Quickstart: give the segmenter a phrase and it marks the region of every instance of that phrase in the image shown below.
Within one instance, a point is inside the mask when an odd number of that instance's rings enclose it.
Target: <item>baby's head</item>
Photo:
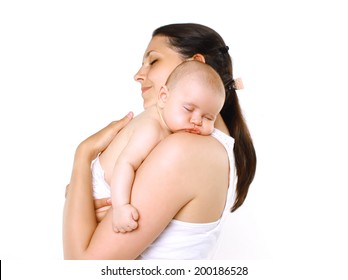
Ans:
[[[168,78],[166,85],[161,88],[159,95],[158,104],[164,121],[168,127],[172,132],[183,131],[204,135],[210,135],[213,131],[216,118],[221,110],[225,100],[225,89],[222,81],[218,73],[210,65],[194,60],[190,60],[182,63],[176,67]]]

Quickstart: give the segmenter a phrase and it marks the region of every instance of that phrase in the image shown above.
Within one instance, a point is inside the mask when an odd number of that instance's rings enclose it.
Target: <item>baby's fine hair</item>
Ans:
[[[225,88],[221,78],[219,74],[209,65],[205,63],[201,62],[197,60],[189,60],[183,62],[176,67],[169,76],[167,80],[166,85],[168,89],[172,89],[185,78],[190,78],[191,81],[194,78],[198,78],[199,82],[205,87],[208,87],[212,89],[212,91],[219,95],[225,100]]]

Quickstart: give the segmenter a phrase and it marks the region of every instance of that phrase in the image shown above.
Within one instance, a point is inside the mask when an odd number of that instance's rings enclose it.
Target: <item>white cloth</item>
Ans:
[[[224,211],[220,219],[214,222],[208,223],[190,223],[177,220],[172,220],[160,235],[137,259],[176,259],[180,260],[189,259],[211,259],[214,255],[223,224],[226,217],[230,212],[230,208],[233,204],[235,191],[235,164],[233,150],[234,142],[233,138],[214,128],[212,136],[218,140],[225,148],[228,154],[230,166],[229,185]],[[92,163],[93,187],[93,196],[96,198],[110,197],[110,187],[106,182],[104,178],[104,174],[98,158]]]
[[[104,172],[100,164],[99,157],[97,157],[92,164],[92,177],[93,193],[93,197],[96,199],[104,198],[109,197],[111,196],[111,192],[109,184],[105,181]]]

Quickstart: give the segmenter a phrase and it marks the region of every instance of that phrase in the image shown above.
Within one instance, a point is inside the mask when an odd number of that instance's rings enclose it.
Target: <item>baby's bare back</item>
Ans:
[[[134,132],[138,127],[142,126],[146,122],[154,121],[159,122],[160,120],[158,116],[157,110],[155,106],[151,106],[153,107],[148,108],[140,114],[135,117],[131,122],[119,132],[104,152],[100,155],[99,160],[100,158],[100,163],[104,171],[104,176],[106,181],[110,184],[111,178],[115,164],[119,156],[128,143]],[[138,140],[141,141],[141,139]]]

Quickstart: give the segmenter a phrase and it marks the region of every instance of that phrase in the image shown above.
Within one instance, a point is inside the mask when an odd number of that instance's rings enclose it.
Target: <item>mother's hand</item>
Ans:
[[[133,116],[132,111],[123,118],[117,121],[113,121],[107,126],[98,132],[89,137],[81,143],[78,147],[76,151],[77,154],[82,154],[88,157],[91,161],[96,158],[98,154],[105,150],[107,147],[115,137],[120,130],[131,120]]]
[[[107,211],[111,206],[112,205],[111,198],[102,198],[100,199],[94,199],[94,205],[96,218],[98,223],[104,218],[107,212]],[[65,194],[65,198],[66,198],[69,191],[69,183],[66,187]]]
[[[85,141],[81,142],[76,151],[75,157],[87,157],[91,161],[95,159],[97,155],[106,149],[106,148],[111,142],[115,137],[120,130],[131,120],[133,116],[132,111],[123,118],[117,121],[113,121],[107,126],[98,132],[89,137]],[[95,203],[95,209],[98,210],[99,208],[112,204],[105,204],[108,202],[104,201],[104,205],[102,201],[101,201]],[[67,197],[69,190],[69,184],[67,184],[65,192],[65,197]]]
[[[100,199],[94,199],[94,205],[96,217],[98,223],[104,218],[107,212],[107,210],[111,207],[112,203],[111,198],[102,198]],[[65,194],[65,198],[66,198],[69,191],[69,183],[66,187]]]
[[[105,216],[107,212],[107,211],[111,206],[111,198],[103,198],[101,199],[96,199],[94,200],[94,204],[97,221],[99,223]]]

